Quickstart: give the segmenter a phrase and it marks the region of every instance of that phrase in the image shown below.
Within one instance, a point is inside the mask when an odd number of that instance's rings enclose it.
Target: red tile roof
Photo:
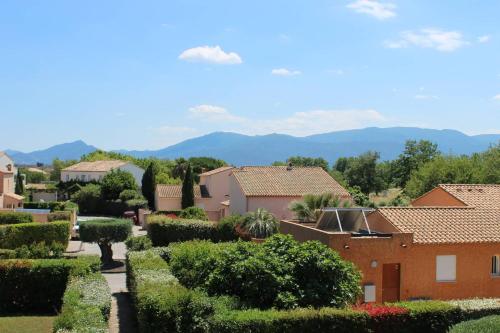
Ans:
[[[472,206],[480,208],[500,209],[500,184],[441,184],[438,186],[469,206]]]
[[[158,197],[163,198],[182,198],[182,185],[166,185],[158,184],[156,188],[157,194],[158,192]],[[200,198],[202,197],[201,193],[200,186],[194,186],[194,194],[195,198]]]
[[[225,166],[223,167],[217,168],[213,170],[208,171],[200,174],[200,176],[208,176],[212,175],[229,170],[233,169],[235,167],[229,166]]]

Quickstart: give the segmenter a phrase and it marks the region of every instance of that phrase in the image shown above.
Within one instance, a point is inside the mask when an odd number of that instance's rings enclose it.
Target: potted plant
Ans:
[[[241,229],[251,237],[252,241],[259,243],[263,242],[265,238],[266,238],[274,234],[278,231],[278,222],[276,218],[270,213],[266,210],[262,208],[258,208],[255,212],[251,212],[245,215],[243,221],[240,226]]]

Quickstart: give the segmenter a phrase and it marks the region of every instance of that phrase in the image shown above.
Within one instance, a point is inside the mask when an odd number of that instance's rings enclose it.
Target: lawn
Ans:
[[[0,317],[0,332],[3,333],[50,333],[52,332],[54,317],[48,316],[17,316],[13,317]]]

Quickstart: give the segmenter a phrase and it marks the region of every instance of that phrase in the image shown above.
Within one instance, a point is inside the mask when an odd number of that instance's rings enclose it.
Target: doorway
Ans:
[[[395,302],[400,300],[400,263],[394,264],[383,264],[382,289],[382,302]]]

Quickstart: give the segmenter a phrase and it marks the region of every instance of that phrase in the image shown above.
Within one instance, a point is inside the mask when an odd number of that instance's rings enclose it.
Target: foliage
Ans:
[[[136,199],[144,199],[144,198],[137,190],[127,189],[121,192],[119,196],[119,200],[120,200],[123,202]]]
[[[43,182],[43,181],[47,181],[48,179],[47,175],[43,172],[39,171],[31,171],[27,168],[19,168],[20,172],[20,173],[25,175],[25,180],[26,184],[39,184]]]
[[[349,187],[348,190],[352,197],[355,204],[362,207],[366,207],[369,206],[370,202],[368,195],[362,192],[359,186],[352,186],[354,187]]]
[[[223,250],[213,269],[207,270],[210,274],[206,279],[205,288],[210,295],[222,295],[237,296],[241,302],[251,307],[266,308],[273,306],[277,308],[291,308],[299,306],[311,306],[315,307],[328,306],[342,307],[354,301],[360,292],[359,284],[360,274],[351,263],[342,260],[337,253],[318,242],[312,242],[298,243],[289,236],[281,235],[274,235],[260,246],[254,243],[246,243],[240,242]]]
[[[395,333],[404,332],[407,327],[407,322],[409,311],[407,308],[393,305],[374,305],[369,302],[355,308],[355,310],[364,311],[370,316],[370,327],[373,332],[381,332],[388,333],[393,332]]]
[[[500,331],[500,315],[491,315],[493,316],[488,316],[480,319],[463,322],[456,325],[451,328],[450,333],[496,333]]]
[[[383,189],[381,179],[377,173],[377,161],[380,157],[379,153],[370,151],[356,157],[350,158],[346,169],[344,172],[344,176],[350,186],[359,186],[359,187],[363,193],[368,194],[371,192],[378,192]]]
[[[158,169],[153,160],[148,166],[143,176],[142,181],[142,186],[141,188],[143,196],[147,199],[149,208],[151,209],[155,209],[155,191],[157,183],[156,174],[158,173]]]
[[[125,240],[125,244],[127,248],[128,251],[141,251],[148,250],[152,248],[152,243],[148,236],[144,235],[140,236],[130,237]]]
[[[175,165],[172,169],[171,175],[174,178],[184,179],[189,164],[192,167],[193,179],[195,183],[199,183],[200,177],[199,175],[204,172],[213,170],[220,167],[227,165],[225,161],[209,157],[190,157],[189,159],[179,158],[175,160]]]
[[[223,240],[225,241],[230,240],[226,231],[218,228],[216,224],[211,222],[196,220],[173,219],[163,216],[156,215],[148,217],[148,234],[154,246],[167,246],[173,242],[179,242],[197,239],[202,240],[211,240],[215,242]]]
[[[101,186],[96,184],[88,184],[83,187],[73,196],[73,200],[78,204],[80,213],[89,214],[97,212],[98,208],[101,198]]]
[[[238,239],[239,235],[238,234],[237,229],[244,219],[244,217],[240,215],[231,215],[218,220],[217,227],[220,241],[230,241]]]
[[[48,202],[25,202],[23,206],[28,209],[47,209],[51,211],[51,212],[60,211],[71,210],[75,209],[78,210],[78,206],[76,203],[69,201],[52,201]]]
[[[114,260],[112,259],[113,253],[111,247],[112,243],[125,241],[130,235],[132,231],[132,225],[130,220],[118,219],[112,220],[94,220],[82,222],[79,229],[80,239],[85,242],[97,243],[101,250],[101,262],[104,264],[109,264]]]
[[[26,223],[0,226],[0,248],[11,249],[15,249],[23,246],[24,245],[30,245],[34,243],[38,243],[45,242],[45,244],[52,244],[54,241],[60,244],[66,248],[67,247],[70,234],[70,226],[69,222],[63,222],[39,223]]]
[[[116,169],[107,174],[103,177],[101,187],[102,197],[106,200],[114,200],[119,199],[120,194],[125,190],[137,190],[135,179],[131,173],[129,172],[118,169]]]
[[[50,180],[53,181],[60,181],[61,179],[61,170],[72,165],[77,163],[79,161],[73,160],[69,160],[63,161],[57,158],[52,161],[52,171],[50,175]]]
[[[463,313],[463,317],[468,320],[475,319],[490,315],[500,315],[500,299],[480,299],[477,298],[473,299],[456,300],[448,301],[449,304],[459,307]]]
[[[275,217],[270,213],[266,210],[262,208],[258,208],[255,212],[250,212],[245,215],[243,221],[239,226],[246,233],[255,238],[265,238],[269,237],[277,232],[279,223]]]
[[[65,245],[58,242],[53,242],[47,245],[43,240],[42,242],[29,244],[30,245],[23,245],[20,247],[15,249],[15,258],[24,259],[41,259],[62,258],[63,254],[66,249]]]
[[[72,276],[84,276],[96,270],[92,260],[86,259],[68,259],[10,260],[0,261],[0,313],[16,313],[21,312],[26,313],[33,312],[50,313],[58,310],[61,304],[61,299],[67,284],[68,279]]]
[[[181,205],[182,209],[186,209],[186,208],[194,206],[195,202],[194,201],[194,183],[191,166],[188,163],[187,168],[183,179],[182,188],[182,192]]]
[[[76,277],[71,279],[64,294],[61,313],[56,319],[54,325],[54,332],[61,330],[75,332],[88,332],[103,333],[108,332],[108,321],[111,305],[111,292],[105,279],[101,273],[80,277]]]
[[[61,221],[70,221],[72,213],[69,211],[54,211],[56,212],[52,212],[47,215],[47,220],[48,222]]]
[[[179,217],[185,219],[194,219],[199,220],[208,221],[208,217],[204,209],[198,207],[192,206],[184,209],[180,212]]]
[[[403,302],[395,303],[395,305],[409,309],[409,317],[407,320],[407,324],[410,332],[442,332],[444,333],[448,331],[449,327],[462,320],[462,315],[460,309],[457,307],[447,303],[439,301],[415,301],[411,302]]]
[[[15,181],[15,194],[22,195],[24,194],[25,190],[24,182],[23,181],[23,177],[21,174],[21,169],[18,169],[18,170]]]
[[[294,157],[289,157],[286,162],[286,164],[291,164],[292,166],[305,167],[320,167],[327,171],[329,167],[327,162],[324,158],[320,157],[316,158],[297,156],[292,156]]]
[[[15,259],[16,257],[16,252],[15,250],[7,249],[0,249],[0,260],[5,259]]]
[[[295,201],[291,203],[289,209],[294,212],[297,219],[301,221],[308,222],[313,222],[317,221],[321,214],[322,210],[327,207],[338,207],[340,204],[340,200],[338,197],[334,197],[331,193],[326,193],[318,195],[309,194],[304,196],[302,201]]]
[[[440,155],[437,145],[429,141],[425,140],[415,141],[417,140],[407,140],[405,144],[405,149],[392,164],[393,169],[393,176],[395,185],[401,187],[405,187],[413,172],[419,169],[423,165]]]
[[[7,211],[3,212],[0,212],[0,225],[11,224],[28,223],[33,222],[33,216],[31,213],[21,212],[12,212]]]

